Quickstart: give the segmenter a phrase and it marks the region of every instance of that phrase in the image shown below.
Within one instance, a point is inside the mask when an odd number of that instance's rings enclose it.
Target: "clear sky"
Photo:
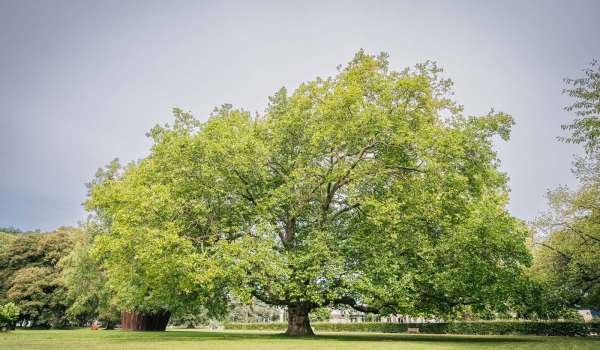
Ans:
[[[171,107],[179,106],[203,119],[215,106],[225,103],[262,113],[269,96],[283,85],[291,90],[303,81],[335,74],[337,65],[346,63],[360,47],[372,53],[387,51],[394,70],[429,59],[437,61],[455,82],[456,97],[468,114],[486,114],[491,107],[512,114],[517,122],[510,142],[497,144],[503,170],[510,175],[510,211],[519,218],[530,219],[545,208],[544,192],[561,184],[575,185],[569,169],[574,154],[581,148],[556,142],[562,124],[569,121],[569,115],[561,109],[570,102],[561,92],[564,77],[577,77],[593,58],[600,58],[600,1],[289,1],[60,1],[0,0],[0,226],[48,230],[64,225],[73,225],[87,216],[81,205],[87,193],[84,184],[92,178],[97,168],[118,157],[124,162],[146,156],[151,142],[143,135],[154,125],[171,121]]]

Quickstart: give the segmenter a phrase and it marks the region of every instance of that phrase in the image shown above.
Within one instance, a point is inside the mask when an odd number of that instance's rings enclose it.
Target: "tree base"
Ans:
[[[106,330],[114,330],[114,323],[111,321],[106,321],[105,331]]]
[[[310,324],[309,314],[310,310],[310,306],[302,304],[295,306],[288,306],[288,326],[287,330],[285,334],[292,336],[314,336],[315,334]]]
[[[171,314],[169,311],[164,311],[148,314],[142,314],[134,312],[123,311],[121,315],[121,325],[122,329],[140,331],[165,331],[167,325]]]

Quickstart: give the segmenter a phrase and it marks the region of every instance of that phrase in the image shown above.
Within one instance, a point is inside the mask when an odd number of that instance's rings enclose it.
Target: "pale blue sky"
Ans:
[[[511,191],[510,211],[519,218],[530,219],[545,207],[544,191],[562,184],[575,184],[569,170],[573,154],[580,148],[556,142],[562,124],[570,118],[561,108],[570,101],[561,94],[563,76],[577,76],[592,59],[600,57],[600,1],[218,1],[57,1],[0,0],[0,226],[48,230],[84,219],[85,183],[92,178],[97,168],[117,157],[127,161],[146,156],[150,143],[144,135],[154,124],[171,121],[170,108],[178,106],[203,118],[216,106],[226,102],[253,111],[263,111],[269,95],[283,85],[293,90],[300,82],[336,73],[336,65],[346,63],[360,47],[372,53],[387,51],[394,70],[428,59],[437,61],[455,82],[456,97],[469,114],[485,114],[491,107],[512,114],[517,121],[511,141],[498,145],[503,170],[509,174]]]

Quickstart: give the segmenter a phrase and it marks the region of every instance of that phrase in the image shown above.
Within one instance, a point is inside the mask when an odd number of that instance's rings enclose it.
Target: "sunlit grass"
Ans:
[[[295,338],[272,332],[229,331],[225,332],[197,331],[182,330],[162,332],[96,331],[85,329],[77,330],[18,330],[13,332],[0,334],[0,350],[38,350],[76,349],[95,350],[138,349],[151,350],[155,349],[182,350],[260,349],[269,350],[281,349],[292,350],[325,349],[354,350],[399,349],[409,350],[424,349],[436,350],[449,349],[508,349],[512,350],[529,349],[600,349],[600,338],[594,337],[585,338],[579,337],[467,336],[358,333],[322,333],[315,337]]]

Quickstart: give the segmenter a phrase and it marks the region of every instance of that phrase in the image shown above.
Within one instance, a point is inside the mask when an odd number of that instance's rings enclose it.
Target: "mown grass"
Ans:
[[[278,333],[266,332],[234,331],[219,332],[205,331],[185,331],[181,330],[161,332],[99,331],[80,330],[19,330],[7,333],[0,333],[0,350],[72,350],[76,349],[93,350],[176,350],[220,350],[224,349],[289,350],[329,349],[336,350],[359,350],[391,349],[414,350],[493,349],[527,350],[531,349],[568,350],[600,349],[600,337],[547,337],[525,336],[467,336],[445,335],[421,335],[365,333],[322,333],[315,337],[292,338]]]

